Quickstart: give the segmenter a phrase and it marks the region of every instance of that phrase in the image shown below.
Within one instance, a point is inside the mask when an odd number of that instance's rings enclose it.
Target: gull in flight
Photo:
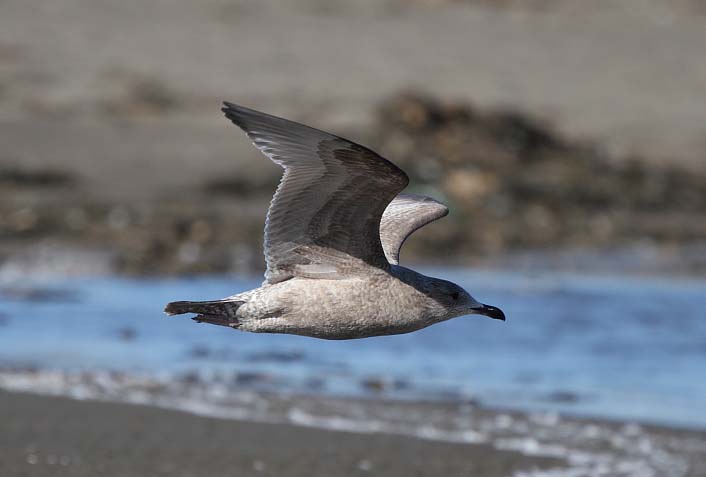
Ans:
[[[417,229],[448,214],[446,206],[429,197],[400,193],[410,182],[404,171],[371,150],[342,138],[298,123],[226,102],[222,110],[228,119],[243,130],[262,153],[284,169],[283,177],[274,195],[265,220],[264,251],[267,269],[262,287],[215,301],[181,301],[169,303],[164,310],[169,315],[195,313],[194,320],[251,332],[295,334],[326,339],[352,339],[412,332],[449,319],[465,315],[482,315],[501,320],[506,319],[500,308],[480,303],[462,288],[452,282],[426,276],[398,264],[400,249],[407,237]]]

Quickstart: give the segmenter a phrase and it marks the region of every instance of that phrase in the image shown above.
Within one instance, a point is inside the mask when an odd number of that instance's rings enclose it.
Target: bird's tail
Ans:
[[[200,315],[221,316],[235,318],[238,308],[244,304],[244,301],[232,300],[216,300],[214,301],[203,301],[199,302],[185,301],[172,302],[166,305],[164,312],[170,316],[188,313],[195,313]]]

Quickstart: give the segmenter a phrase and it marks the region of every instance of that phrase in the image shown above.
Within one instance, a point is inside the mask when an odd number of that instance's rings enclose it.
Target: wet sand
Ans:
[[[282,475],[297,476],[381,475],[394,476],[438,476],[475,475],[488,477],[513,475],[520,471],[562,466],[563,460],[528,456],[512,451],[500,451],[486,444],[456,444],[381,434],[358,434],[320,430],[283,424],[252,423],[203,417],[157,408],[4,392],[0,393],[0,476],[115,476],[134,475],[207,476]]]

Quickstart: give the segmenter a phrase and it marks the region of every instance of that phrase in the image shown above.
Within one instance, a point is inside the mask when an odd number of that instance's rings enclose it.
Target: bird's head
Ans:
[[[483,315],[495,319],[505,321],[505,316],[502,310],[494,306],[480,303],[461,287],[451,282],[440,279],[434,279],[429,290],[431,297],[438,303],[442,305],[447,312],[449,318],[472,314]]]

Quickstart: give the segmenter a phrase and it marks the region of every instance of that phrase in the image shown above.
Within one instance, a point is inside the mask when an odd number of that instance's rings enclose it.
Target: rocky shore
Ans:
[[[706,18],[698,1],[686,0],[671,3],[620,1],[602,5],[571,0],[520,2],[385,0],[356,2],[303,0],[284,3],[265,0],[249,6],[223,1],[161,3],[72,1],[28,7],[26,2],[11,0],[3,11],[0,45],[0,264],[27,268],[29,262],[81,251],[90,254],[64,261],[126,274],[202,273],[261,270],[261,234],[265,211],[281,171],[260,155],[218,111],[221,100],[229,100],[307,123],[369,145],[403,167],[412,177],[411,189],[449,202],[451,216],[419,232],[405,248],[403,260],[463,263],[496,262],[508,254],[600,253],[649,248],[660,259],[648,268],[686,273],[705,274],[705,167],[702,51]]]
[[[463,102],[447,102],[413,92],[392,96],[381,105],[374,123],[360,140],[399,164],[411,177],[410,191],[428,194],[448,203],[452,212],[441,224],[422,229],[404,249],[404,260],[470,263],[518,252],[553,253],[562,250],[597,250],[649,245],[668,254],[684,255],[685,273],[705,273],[706,260],[697,253],[706,243],[706,176],[703,171],[676,165],[657,164],[637,158],[611,158],[595,145],[571,142],[547,124],[517,112],[485,111]],[[0,164],[0,261],[17,260],[40,247],[50,250],[92,250],[104,253],[109,270],[129,274],[176,274],[181,273],[250,272],[262,268],[261,245],[264,214],[281,172],[259,157],[261,168],[257,174],[234,166],[232,173],[193,182],[190,189],[166,190],[142,199],[102,197],[84,178],[56,166],[37,169],[10,162]],[[151,179],[159,189],[160,176]]]

